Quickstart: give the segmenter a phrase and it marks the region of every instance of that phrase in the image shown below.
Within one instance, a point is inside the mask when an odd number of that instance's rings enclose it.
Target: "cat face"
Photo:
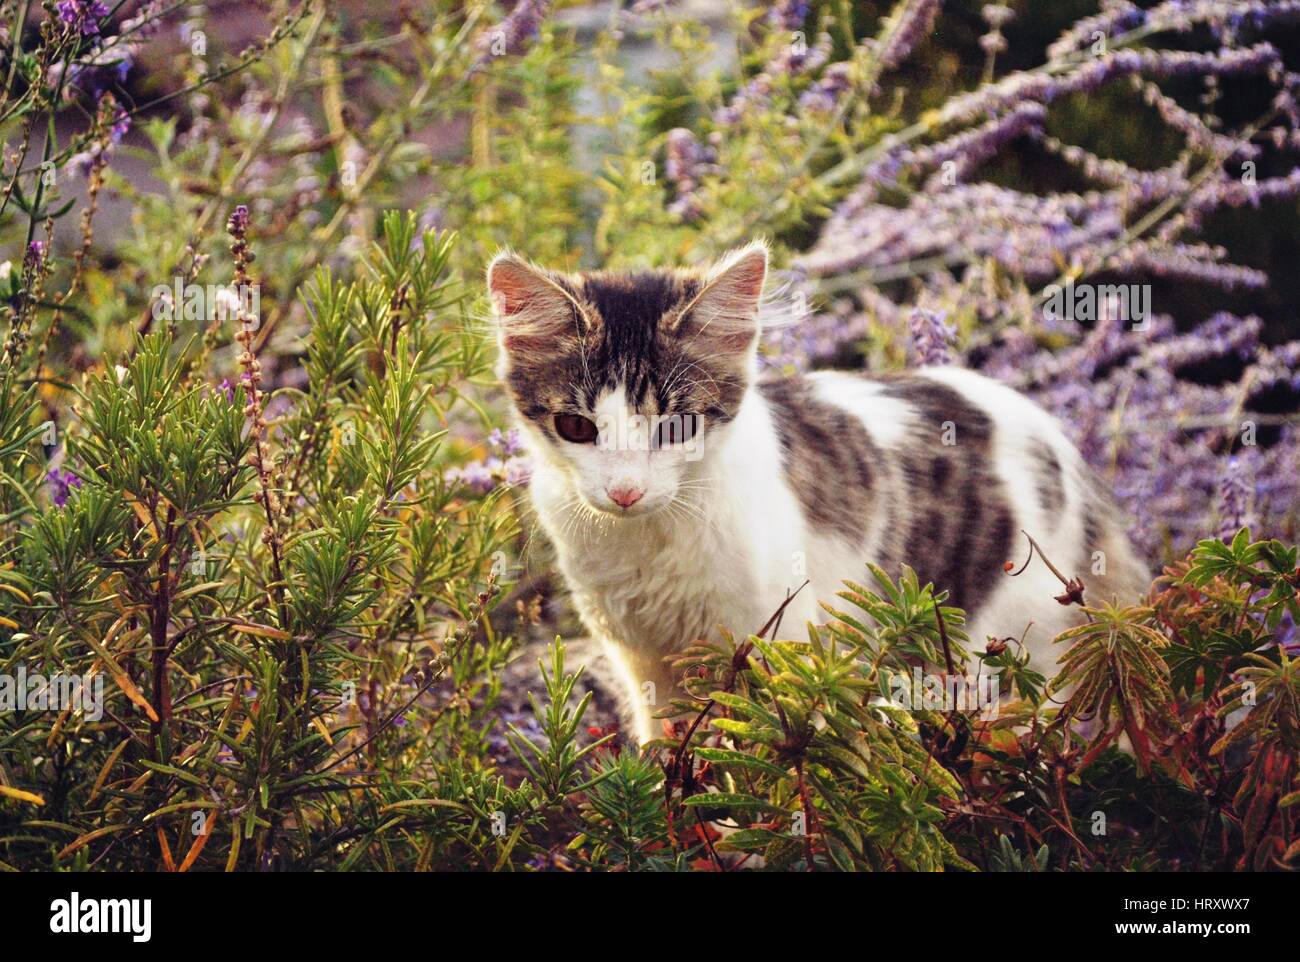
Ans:
[[[731,254],[705,274],[673,271],[565,275],[538,268],[507,252],[497,256],[488,269],[488,286],[497,320],[501,353],[500,373],[543,466],[561,473],[585,506],[616,517],[644,516],[662,510],[707,482],[709,446],[722,440],[754,377],[759,305],[768,260],[765,245],[753,244]]]

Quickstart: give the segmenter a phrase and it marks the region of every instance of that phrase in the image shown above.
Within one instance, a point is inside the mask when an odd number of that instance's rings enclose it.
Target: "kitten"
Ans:
[[[934,367],[892,377],[829,371],[780,380],[759,380],[756,363],[760,307],[767,266],[767,247],[757,242],[730,254],[709,271],[563,274],[539,268],[506,251],[489,265],[488,282],[501,345],[500,373],[536,461],[530,493],[583,623],[603,644],[627,688],[636,734],[643,742],[658,735],[651,713],[681,691],[663,659],[723,625],[741,636],[757,630],[805,577],[811,582],[785,611],[785,626],[826,620],[818,600],[832,601],[844,578],[864,582],[868,560],[896,576],[905,562],[967,611],[970,639],[1026,635],[1034,667],[1050,675],[1056,657],[1049,639],[1078,620],[1078,609],[1059,605],[1060,583],[1038,560],[1016,579],[1005,575],[1004,561],[1025,558],[1027,531],[1065,574],[1083,573],[1090,601],[1138,598],[1148,578],[1129,545],[1121,516],[1050,415],[1016,392],[967,369]]]

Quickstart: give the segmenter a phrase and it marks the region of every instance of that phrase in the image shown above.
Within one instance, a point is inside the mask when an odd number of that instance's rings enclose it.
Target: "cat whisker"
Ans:
[[[667,506],[669,510],[680,509],[688,521],[698,523],[708,528],[715,527],[715,521],[699,506],[680,496],[674,496]]]

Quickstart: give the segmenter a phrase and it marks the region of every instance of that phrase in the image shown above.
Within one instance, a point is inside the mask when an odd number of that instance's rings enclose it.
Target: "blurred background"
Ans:
[[[665,133],[677,124],[698,121],[709,105],[690,95],[690,78],[677,69],[680,57],[646,15],[621,23],[618,46],[597,48],[599,36],[637,3],[556,3],[548,24],[571,42],[566,54],[574,71],[573,113],[553,134],[571,139],[564,149],[591,183],[601,172],[601,100],[595,84],[609,54],[629,81],[662,98],[647,124]],[[176,96],[194,77],[196,37],[214,53],[240,51],[269,34],[280,8],[256,2],[158,5],[161,16],[145,42],[123,45],[111,63],[112,89],[133,111],[136,126],[149,118],[173,123],[178,134],[201,132],[210,94]],[[1156,281],[1156,300],[1186,324],[1202,320],[1221,308],[1262,317],[1266,339],[1277,342],[1300,333],[1296,307],[1300,300],[1300,240],[1295,202],[1211,212],[1203,226],[1204,241],[1227,248],[1233,261],[1266,272],[1269,284],[1225,291],[1206,285]],[[408,4],[331,2],[330,28],[341,54],[338,66],[343,83],[334,120],[363,128],[389,105],[393,73],[420,70],[402,32],[412,23]],[[1048,130],[1052,135],[1146,169],[1170,164],[1184,146],[1152,108],[1137,101],[1130,90],[1106,88],[1054,103]],[[922,49],[896,73],[913,106],[935,106],[956,91],[979,84],[988,59],[978,40],[989,30],[978,1],[947,0]],[[1088,0],[1055,0],[1051,3],[1013,3],[1014,17],[1003,29],[1007,45],[998,62],[1000,70],[1030,69],[1042,63],[1042,51],[1074,23],[1098,12],[1099,4]],[[736,74],[741,56],[737,4],[721,0],[687,0],[661,4],[663,16],[703,27],[716,48],[691,64],[698,73]],[[1015,141],[979,169],[980,180],[1037,191],[1078,190],[1085,185],[1072,168],[1029,143]],[[411,130],[412,141],[443,162],[469,151],[470,118],[448,110]],[[1213,111],[1230,129],[1256,118],[1274,95],[1271,83],[1258,78],[1235,78],[1229,90],[1215,92]],[[295,89],[276,115],[274,134],[299,129],[307,142],[330,125],[318,88]],[[156,161],[143,134],[134,130],[114,167],[140,191],[161,191]],[[811,25],[825,12],[849,6],[854,40],[871,37],[891,5],[860,0],[847,4],[823,1],[804,4]],[[99,248],[112,248],[112,238],[129,229],[132,200],[110,190],[101,202]],[[437,210],[438,178],[425,173],[407,178],[388,202]],[[1288,19],[1266,33],[1292,70],[1300,59],[1300,29]],[[1192,103],[1205,99],[1202,79],[1189,76],[1166,86],[1170,93]],[[57,129],[64,138],[85,125],[85,107],[69,104],[57,117]],[[795,247],[811,243],[819,223],[815,216],[787,236]],[[61,217],[55,234],[62,244],[76,243],[76,216]],[[1270,156],[1260,163],[1259,177],[1284,173],[1285,160]],[[313,163],[302,184],[338,173]],[[258,94],[246,89],[240,108],[254,118]],[[836,32],[834,57],[847,56],[847,35]],[[1194,48],[1205,39],[1195,34],[1167,45]],[[259,158],[249,167],[255,191],[259,169],[274,158]],[[44,133],[33,130],[32,152],[39,152]],[[586,267],[599,260],[593,251],[582,251]]]

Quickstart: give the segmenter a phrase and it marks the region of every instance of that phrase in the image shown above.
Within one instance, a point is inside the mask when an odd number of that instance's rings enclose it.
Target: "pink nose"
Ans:
[[[608,491],[608,494],[612,501],[624,508],[629,508],[643,497],[644,491],[633,488],[623,488]]]

